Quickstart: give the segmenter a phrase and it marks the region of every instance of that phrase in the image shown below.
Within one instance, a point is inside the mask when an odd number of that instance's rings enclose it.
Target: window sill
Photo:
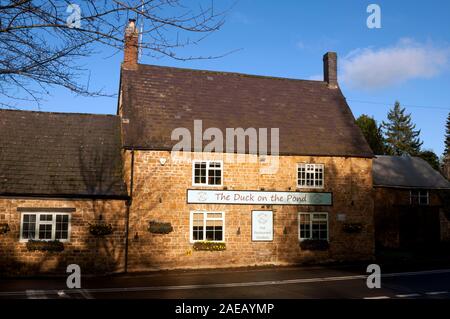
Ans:
[[[31,240],[32,241],[51,242],[58,241],[65,244],[68,243],[70,243],[70,240],[65,240],[49,239],[21,239],[20,238],[19,243],[27,243]]]
[[[225,186],[221,185],[212,185],[198,184],[194,184],[190,187],[203,188],[222,188]]]

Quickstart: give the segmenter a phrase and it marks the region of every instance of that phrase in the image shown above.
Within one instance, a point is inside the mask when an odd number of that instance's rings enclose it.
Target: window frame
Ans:
[[[25,212],[21,212],[20,223],[20,227],[19,242],[23,242],[25,243],[30,240],[47,241],[53,241],[57,240],[61,242],[70,242],[71,236],[71,213],[63,212],[29,212],[23,211]],[[35,228],[35,238],[23,238],[23,223],[25,215],[36,215]],[[68,220],[67,239],[56,239],[56,216],[58,215],[68,216]],[[50,239],[39,239],[39,225],[52,225],[52,235]],[[40,215],[52,215],[52,221],[40,221]]]
[[[216,187],[222,187],[223,185],[223,179],[224,169],[223,160],[196,160],[192,161],[192,186],[197,186]],[[208,184],[209,176],[210,163],[220,163],[221,179],[221,183],[219,184]],[[198,163],[206,163],[206,183],[196,183],[195,180],[195,164],[197,164]]]
[[[427,206],[429,206],[429,191],[427,190],[410,190],[410,205]],[[426,203],[421,203],[420,201],[421,197],[422,199],[421,192],[425,192],[426,194]],[[418,202],[414,203],[413,202],[413,197],[416,198]],[[416,193],[418,194],[413,196],[413,192],[418,192]]]
[[[224,243],[225,241],[225,212],[221,211],[203,211],[195,210],[190,212],[189,236],[190,243],[201,242],[205,242],[205,241],[209,242]],[[209,220],[221,220],[222,222],[222,240],[218,241],[219,240],[206,240],[206,222]],[[194,214],[203,214],[203,239],[199,240],[194,240],[193,237],[193,226]],[[221,218],[207,218],[207,214],[221,214]]]
[[[325,240],[329,242],[329,236],[330,238],[329,229],[329,216],[328,212],[298,212],[298,238],[300,242],[306,240]],[[315,214],[325,214],[326,216],[326,222],[327,228],[326,226],[327,234],[327,238],[325,239],[314,239],[312,236],[313,230],[312,232],[313,219],[314,221],[313,215]],[[302,238],[301,235],[301,216],[303,215],[309,215],[310,219],[309,223],[310,227],[310,237],[308,238]],[[318,220],[323,220],[321,219],[315,219]]]
[[[324,189],[325,185],[325,165],[321,163],[297,163],[296,180],[297,188],[300,189]],[[307,165],[313,165],[314,167],[314,173],[312,174],[316,174],[315,173],[316,168],[321,167],[322,169],[322,185],[320,186],[312,185],[314,186],[308,185],[300,185],[299,182],[300,178],[299,177],[299,171],[301,166],[305,165],[305,174]],[[313,181],[316,181],[315,177]]]

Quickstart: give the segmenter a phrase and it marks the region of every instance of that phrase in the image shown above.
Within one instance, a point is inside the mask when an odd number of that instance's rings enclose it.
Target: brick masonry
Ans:
[[[186,191],[192,188],[192,165],[190,161],[174,161],[166,151],[134,151],[134,162],[133,200],[130,212],[129,245],[129,271],[184,268],[232,267],[259,265],[277,265],[334,261],[365,260],[372,259],[374,252],[374,238],[371,159],[358,158],[293,156],[280,156],[277,174],[261,174],[259,169],[271,161],[261,162],[259,156],[245,155],[246,163],[231,163],[224,160],[224,180],[221,189],[238,190],[296,191],[296,176],[297,162],[320,163],[325,165],[325,189],[315,191],[333,192],[333,206],[272,206],[250,205],[196,205],[186,203]],[[8,233],[0,235],[0,273],[11,275],[27,275],[47,273],[65,274],[66,265],[73,263],[79,264],[85,273],[106,273],[124,271],[126,207],[125,201],[116,200],[10,199],[0,199],[0,223],[8,223],[11,229]],[[17,208],[75,208],[71,221],[71,242],[66,244],[63,253],[28,252],[25,243],[20,242],[20,213]],[[189,240],[190,212],[196,210],[221,211],[225,212],[225,234],[226,250],[221,252],[194,251]],[[327,212],[329,216],[330,247],[328,251],[302,251],[299,246],[298,233],[298,212]],[[274,242],[251,242],[251,210],[274,210]],[[99,220],[101,215],[102,220],[113,225],[114,233],[99,239],[89,234],[89,224]],[[174,231],[165,235],[153,234],[148,231],[149,221],[171,222]],[[364,224],[362,232],[357,234],[346,234],[342,229],[344,222],[356,222]],[[125,167],[125,180],[130,183],[131,151],[124,151]],[[204,159],[222,159],[220,154],[204,154]],[[346,214],[346,221],[337,221],[337,214]],[[162,166],[160,158],[166,158],[166,163]]]
[[[123,271],[124,265],[125,224],[126,208],[124,201],[116,200],[54,200],[50,199],[0,199],[0,224],[7,222],[11,230],[5,234],[0,234],[0,274],[9,275],[30,275],[48,273],[65,275],[67,265],[74,263],[80,265],[83,273],[88,272],[110,273]],[[65,249],[61,252],[50,252],[28,251],[25,243],[20,242],[20,213],[17,208],[76,208],[72,213],[70,242],[64,243]],[[113,225],[113,233],[102,238],[96,238],[89,233],[89,224],[100,220]]]
[[[440,237],[441,241],[450,241],[450,222],[446,216],[449,215],[444,212],[448,209],[440,197],[449,191],[429,190],[429,206],[410,207],[410,189],[399,189],[379,187],[374,187],[374,202],[375,234],[375,240],[382,246],[390,248],[396,248],[400,247],[400,226],[401,222],[400,217],[401,210],[409,209],[413,216],[413,210],[419,210],[424,213],[432,214],[434,212],[439,214]]]
[[[374,239],[372,181],[372,160],[364,158],[322,157],[298,156],[280,156],[279,169],[276,174],[260,174],[260,167],[268,164],[260,162],[260,158],[253,155],[246,155],[246,163],[230,163],[224,160],[224,175],[223,186],[218,189],[241,190],[296,191],[297,163],[320,163],[325,165],[325,188],[317,191],[333,192],[333,205],[324,207],[316,206],[281,206],[186,204],[186,189],[199,189],[192,186],[192,164],[188,161],[176,161],[170,158],[170,153],[165,151],[134,151],[133,199],[130,216],[129,270],[245,266],[272,264],[277,265],[299,263],[371,259],[374,254]],[[225,234],[226,250],[221,252],[212,252],[194,251],[189,240],[190,212],[195,210],[218,211],[225,212]],[[330,247],[328,251],[302,251],[299,246],[298,233],[298,212],[329,212],[329,225]],[[251,210],[274,210],[274,242],[251,242]],[[148,223],[152,220],[171,223],[174,229],[171,233],[164,235],[148,233]],[[345,222],[358,222],[363,224],[363,232],[356,234],[348,234],[341,229]],[[125,160],[126,182],[130,181],[131,150],[124,153]],[[203,154],[203,159],[223,159],[220,154]],[[346,214],[346,221],[337,221],[337,214]],[[166,159],[166,163],[162,166],[160,158]]]

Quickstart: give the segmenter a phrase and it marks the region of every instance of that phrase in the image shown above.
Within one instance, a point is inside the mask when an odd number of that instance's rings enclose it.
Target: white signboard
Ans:
[[[192,204],[243,204],[266,205],[317,205],[328,206],[332,205],[332,193],[316,192],[280,192],[258,191],[210,190],[193,190],[189,189],[187,192],[187,203]]]
[[[273,211],[252,211],[252,241],[273,241]]]

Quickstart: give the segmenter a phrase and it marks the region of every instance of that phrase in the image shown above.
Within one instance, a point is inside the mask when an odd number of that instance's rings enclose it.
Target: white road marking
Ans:
[[[86,299],[94,299],[90,293],[85,289],[79,289],[78,292]]]
[[[417,297],[421,296],[420,294],[416,293],[413,293],[409,294],[400,294],[396,295],[396,297],[401,298],[406,298]]]
[[[363,299],[390,299],[390,297],[386,296],[378,296],[374,297],[366,297]]]
[[[394,273],[382,274],[381,277],[394,277],[411,276],[422,275],[439,274],[450,273],[450,269],[440,269],[438,270],[416,271],[412,272],[400,272]]]
[[[436,291],[432,292],[427,292],[424,294],[433,296],[435,295],[446,294],[450,292],[447,291]]]
[[[26,295],[28,299],[48,299],[44,290],[26,290]]]
[[[339,276],[329,277],[307,278],[283,280],[271,281],[242,282],[209,284],[178,285],[174,286],[158,286],[136,287],[99,288],[87,289],[83,289],[82,293],[106,293],[129,292],[159,291],[170,290],[190,290],[197,289],[220,288],[248,287],[255,286],[283,285],[288,284],[314,283],[321,282],[343,281],[361,279],[366,279],[368,275],[354,275],[352,276]],[[450,273],[450,269],[439,269],[441,270],[420,271],[412,272],[394,273],[382,274],[381,277],[392,277],[415,276],[437,274]],[[15,291],[11,292],[0,292],[0,296],[6,296],[23,295],[24,291]],[[41,290],[42,294],[52,293],[57,294],[59,290],[49,290],[45,291]],[[66,290],[67,293],[75,292],[76,288],[71,290]]]

